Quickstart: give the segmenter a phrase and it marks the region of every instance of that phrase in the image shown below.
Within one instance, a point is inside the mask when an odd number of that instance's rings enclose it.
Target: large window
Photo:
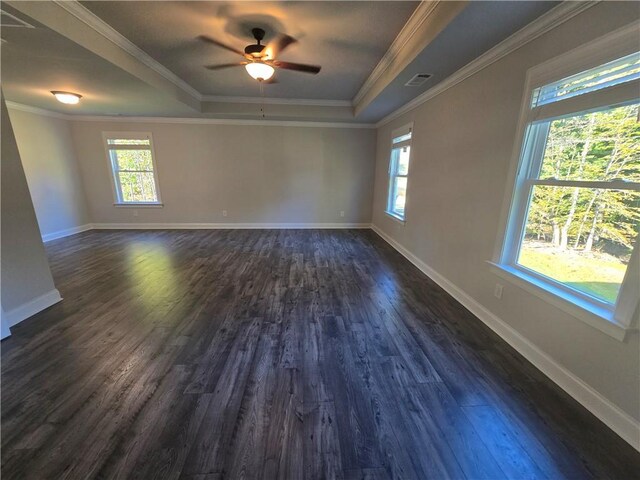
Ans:
[[[139,205],[150,204],[155,205],[160,204],[157,176],[155,168],[151,133],[134,134],[130,133],[105,133],[104,138],[109,162],[112,172],[116,204],[130,204]]]
[[[640,216],[640,52],[624,54],[550,82],[549,70],[540,69],[529,75],[527,104],[523,113],[523,140],[507,231],[500,262],[503,269],[559,298],[622,327],[628,327],[637,308],[638,290],[638,243]],[[535,84],[536,73],[548,83]]]
[[[404,221],[410,158],[411,149],[412,129],[412,125],[408,125],[393,132],[392,136],[390,160],[389,165],[389,184],[387,204],[387,213],[392,216],[400,220]]]

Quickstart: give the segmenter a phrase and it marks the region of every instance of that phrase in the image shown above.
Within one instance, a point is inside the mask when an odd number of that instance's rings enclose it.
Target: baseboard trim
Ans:
[[[80,226],[74,227],[67,229],[61,230],[47,234],[43,234],[42,237],[43,242],[47,242],[79,233],[90,230],[93,228],[92,224],[85,224]]]
[[[405,247],[388,235],[376,225],[372,225],[371,229],[409,261],[446,291],[549,378],[617,434],[637,450],[640,451],[640,423],[617,406],[581,379],[568,370],[513,328],[442,275],[429,266],[412,253]]]
[[[62,297],[57,289],[54,289],[12,310],[5,313],[4,320],[10,328],[41,311],[61,301]]]
[[[91,229],[131,229],[142,230],[165,229],[368,229],[372,226],[368,223],[93,223]]]

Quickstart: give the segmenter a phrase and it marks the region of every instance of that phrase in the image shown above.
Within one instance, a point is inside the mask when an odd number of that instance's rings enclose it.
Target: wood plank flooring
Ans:
[[[639,478],[640,455],[551,382],[446,293],[369,230],[176,230],[172,231],[92,231],[46,244],[52,271],[65,300],[14,328],[12,337],[2,342],[1,443],[3,479],[345,479],[542,479]]]

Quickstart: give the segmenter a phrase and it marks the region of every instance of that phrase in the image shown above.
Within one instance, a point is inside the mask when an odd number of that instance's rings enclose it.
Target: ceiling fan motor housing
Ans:
[[[253,28],[252,33],[257,42],[256,44],[248,45],[244,50],[246,55],[259,56],[265,48],[265,46],[260,44],[265,35],[265,30],[258,28]]]
[[[257,56],[262,52],[265,47],[264,45],[254,44],[252,45],[248,45],[244,50],[247,55],[250,55]]]

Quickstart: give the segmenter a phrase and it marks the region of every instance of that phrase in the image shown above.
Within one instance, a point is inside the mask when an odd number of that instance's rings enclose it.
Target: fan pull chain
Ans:
[[[261,103],[261,114],[263,119],[265,118],[264,107],[264,92],[263,83],[261,80],[259,83],[260,87]]]

